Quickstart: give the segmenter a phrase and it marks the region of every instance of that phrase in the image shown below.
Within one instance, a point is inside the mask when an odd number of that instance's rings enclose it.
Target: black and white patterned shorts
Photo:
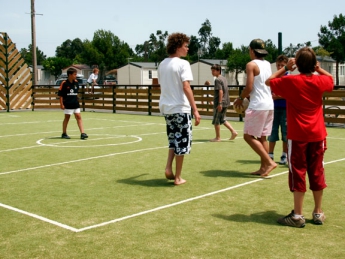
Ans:
[[[169,149],[174,149],[175,155],[182,155],[189,154],[191,149],[192,141],[192,125],[191,114],[183,113],[173,114],[165,115],[166,126],[169,146]]]

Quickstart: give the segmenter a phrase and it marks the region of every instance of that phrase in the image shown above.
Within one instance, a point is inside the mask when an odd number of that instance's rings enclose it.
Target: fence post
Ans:
[[[239,86],[239,95],[237,96],[240,96],[244,88],[243,86]],[[242,114],[239,114],[239,121],[241,121],[242,123],[243,119]]]
[[[148,89],[147,87],[148,91],[148,115],[151,115],[152,113],[152,108],[151,104],[152,100],[151,96],[153,94],[151,93],[152,85],[148,85]]]
[[[113,101],[113,113],[116,113],[116,90],[115,92],[116,88],[116,85],[112,85],[112,89]]]

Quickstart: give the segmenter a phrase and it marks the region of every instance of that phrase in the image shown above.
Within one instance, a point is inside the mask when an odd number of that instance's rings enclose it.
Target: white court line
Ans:
[[[129,151],[122,152],[109,154],[105,155],[97,156],[86,158],[74,160],[63,162],[45,165],[34,167],[21,169],[12,171],[4,172],[0,173],[0,175],[4,175],[9,174],[21,172],[33,170],[45,168],[56,166],[64,165],[67,164],[74,163],[91,160],[108,157],[119,155],[134,153],[144,151],[154,150],[158,149],[167,148],[167,146],[163,146],[165,147],[159,147],[142,149]]]
[[[74,232],[81,232],[92,229],[108,225],[114,223],[118,222],[143,215],[161,210],[173,207],[182,204],[214,195],[231,190],[248,185],[262,181],[268,179],[262,178],[257,179],[253,180],[247,182],[215,191],[183,200],[173,203],[161,206],[151,209],[119,218],[97,224],[78,229],[41,216],[31,213],[0,203],[0,206],[5,208],[40,220]],[[325,165],[343,161],[345,161],[345,158],[336,160],[324,163]],[[280,173],[269,176],[271,178],[283,175],[289,172],[285,171]]]
[[[10,210],[26,215],[40,220],[57,226],[74,232],[78,232],[78,229],[74,228],[69,226],[47,218],[25,211],[21,210],[11,206],[4,204],[0,203],[0,207],[6,208],[6,209]]]
[[[28,133],[24,133],[8,135],[0,135],[0,138],[10,137],[25,136],[31,135],[46,134],[60,133],[61,135],[61,131],[52,131],[48,132],[40,132]],[[87,130],[90,131],[95,130],[110,129],[120,128],[129,127],[138,127],[138,125],[136,123],[135,125],[115,126],[109,127],[91,128]],[[139,125],[141,126],[145,126],[154,125],[154,123],[146,123],[144,124]],[[79,130],[77,129],[73,130],[68,130],[73,132],[75,131],[79,132]],[[160,125],[159,123],[158,125]]]

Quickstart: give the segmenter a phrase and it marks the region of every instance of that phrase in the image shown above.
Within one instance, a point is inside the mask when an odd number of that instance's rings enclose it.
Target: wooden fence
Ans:
[[[85,86],[81,86],[81,92],[79,96],[82,110],[84,111],[88,109],[95,110],[108,110],[114,113],[120,111],[137,112],[141,112],[145,114],[151,115],[159,112],[159,102],[160,90],[159,86],[151,85],[141,86],[135,86],[118,85],[114,86],[102,86],[93,94],[86,93]],[[325,122],[329,124],[345,124],[345,86],[336,86],[334,91],[330,93],[325,93],[323,100],[324,113],[325,117]],[[57,96],[57,86],[37,86],[32,88],[32,101],[31,106],[32,110],[39,109],[60,109],[59,100]],[[196,86],[192,86],[195,98],[200,114],[206,116],[212,116],[213,112],[213,86],[207,86],[207,91],[204,85]],[[244,86],[229,86],[229,94],[231,103],[238,97]],[[226,117],[237,118],[241,121],[244,117],[236,113],[231,105],[228,110]]]

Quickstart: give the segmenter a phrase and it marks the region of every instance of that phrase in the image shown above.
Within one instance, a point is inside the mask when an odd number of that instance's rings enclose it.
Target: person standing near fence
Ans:
[[[248,108],[245,112],[244,135],[244,139],[255,152],[260,156],[261,162],[260,169],[250,174],[263,176],[264,177],[268,176],[271,171],[277,167],[277,164],[268,156],[268,145],[267,138],[271,133],[273,118],[273,112],[274,106],[270,88],[265,85],[265,82],[272,73],[270,63],[263,58],[269,54],[265,48],[265,43],[260,39],[255,39],[250,42],[249,51],[250,57],[252,61],[248,62],[246,66],[246,71],[247,77],[246,86],[240,95],[235,101],[233,105],[236,106],[243,106],[242,102],[244,98],[250,95],[250,103]]]
[[[74,114],[81,134],[81,139],[87,139],[88,135],[84,131],[82,119],[80,112],[80,107],[78,97],[79,85],[77,79],[76,81],[77,75],[77,70],[73,68],[69,68],[67,71],[67,76],[68,76],[67,80],[63,81],[60,86],[58,93],[58,95],[60,98],[60,106],[62,110],[64,110],[65,117],[63,123],[63,132],[61,138],[66,139],[71,139],[67,134],[67,126],[71,115]]]
[[[212,142],[221,142],[220,133],[220,125],[224,125],[231,133],[230,141],[231,140],[235,139],[238,134],[234,128],[232,127],[230,123],[226,121],[225,117],[226,115],[227,109],[230,104],[229,94],[228,89],[228,85],[227,81],[225,77],[221,75],[221,66],[217,64],[213,64],[211,68],[212,76],[216,77],[214,86],[213,117],[212,123],[215,127],[216,137],[210,140]]]
[[[188,46],[190,38],[186,35],[182,33],[174,33],[168,36],[167,46],[167,50],[169,57],[164,59],[159,65],[158,70],[158,79],[160,84],[161,90],[159,105],[160,110],[165,118],[169,146],[168,155],[165,171],[165,175],[167,179],[174,180],[175,185],[185,184],[186,180],[181,177],[184,155],[190,153],[192,142],[192,127],[191,108],[194,115],[196,127],[200,123],[201,118],[197,109],[190,83],[193,79],[191,68],[189,62],[180,58],[187,56],[188,50]],[[172,168],[174,159],[176,163],[175,175]]]
[[[287,216],[278,219],[277,222],[282,225],[296,227],[300,228],[305,226],[305,219],[303,215],[303,203],[306,190],[306,172],[308,173],[309,185],[313,193],[314,201],[314,208],[312,214],[313,222],[319,225],[323,224],[326,218],[321,206],[322,204],[323,189],[327,187],[325,180],[325,176],[323,164],[324,154],[326,150],[326,136],[327,134],[324,122],[322,99],[324,92],[332,92],[334,85],[333,78],[331,74],[320,67],[313,50],[307,47],[303,47],[296,54],[296,58],[288,60],[288,64],[280,69],[267,79],[266,85],[271,87],[274,92],[287,100],[287,121],[289,129],[287,133],[288,141],[289,186],[290,191],[293,192],[294,208]],[[296,65],[300,74],[280,77],[287,71],[293,70]],[[320,75],[315,75],[315,71]]]
[[[99,70],[98,68],[94,68],[93,71],[89,77],[87,81],[87,88],[89,93],[94,93],[94,86],[97,85],[97,82]]]

